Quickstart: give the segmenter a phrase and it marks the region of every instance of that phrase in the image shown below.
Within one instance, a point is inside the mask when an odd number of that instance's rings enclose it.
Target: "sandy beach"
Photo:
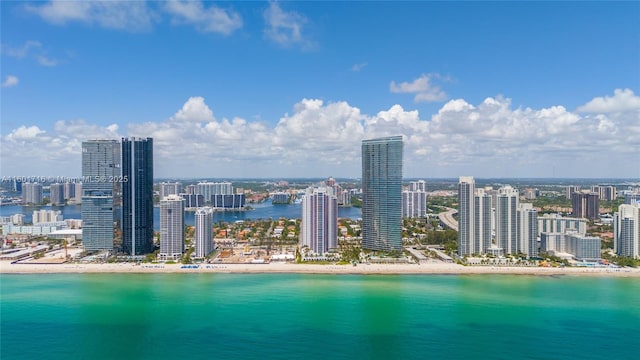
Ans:
[[[564,268],[520,267],[463,266],[456,264],[435,263],[431,264],[361,264],[357,266],[347,265],[326,265],[281,263],[259,264],[202,264],[197,267],[183,268],[181,264],[139,264],[125,263],[103,264],[12,264],[8,261],[1,261],[0,266],[0,273],[5,274],[60,273],[300,273],[333,274],[388,274],[393,275],[408,274],[491,274],[530,275],[540,275],[544,276],[557,275],[634,277],[640,277],[640,268],[580,268],[576,267]]]

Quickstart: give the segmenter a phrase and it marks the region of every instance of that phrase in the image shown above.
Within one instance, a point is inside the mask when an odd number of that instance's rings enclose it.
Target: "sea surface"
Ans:
[[[0,275],[0,358],[6,359],[393,359],[638,359],[640,349],[640,280],[635,278],[445,275],[375,275],[249,274],[88,274]]]
[[[214,213],[214,222],[233,222],[241,220],[272,219],[277,219],[281,217],[288,218],[301,218],[302,210],[301,204],[281,204],[273,205],[270,200],[261,203],[255,204],[247,204],[254,208],[254,210],[242,211],[220,211]],[[42,209],[51,210],[60,210],[64,219],[81,219],[81,205],[53,206],[33,206],[9,205],[0,207],[0,216],[9,216],[14,214],[21,213],[25,215],[25,222],[30,223],[32,220],[32,215],[33,211]],[[338,207],[338,217],[345,218],[357,219],[362,217],[360,208],[354,207]],[[159,231],[160,220],[159,213],[159,207],[154,207],[154,230]],[[194,225],[195,221],[194,212],[185,212],[185,221],[186,225]]]

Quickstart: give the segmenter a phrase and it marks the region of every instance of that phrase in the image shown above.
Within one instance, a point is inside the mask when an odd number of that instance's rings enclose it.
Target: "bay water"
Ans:
[[[478,275],[325,275],[303,274],[158,274],[92,274],[0,275],[0,358],[6,359],[425,359],[637,359],[640,350],[640,279],[607,277]]]

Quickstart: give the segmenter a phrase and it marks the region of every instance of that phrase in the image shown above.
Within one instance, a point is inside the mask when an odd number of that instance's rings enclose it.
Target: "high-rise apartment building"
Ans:
[[[382,138],[363,140],[362,145],[362,214],[363,218],[362,229],[362,245],[364,249],[388,251],[402,251],[402,177],[403,143],[402,136],[395,136]]]
[[[334,195],[331,187],[321,187],[319,188],[308,188],[305,193],[302,199],[302,218],[300,230],[300,242],[301,246],[306,246],[313,252],[317,254],[323,254],[333,249],[337,249],[337,197]]]
[[[22,183],[22,199],[24,204],[41,204],[43,201],[43,186],[39,183],[36,182],[32,183]]]
[[[34,210],[32,214],[32,222],[34,225],[43,223],[47,223],[60,222],[64,220],[62,213],[59,211],[41,209],[39,210]]]
[[[83,222],[83,243],[86,251],[114,251],[114,237],[118,234],[119,212],[115,210],[119,203],[119,189],[116,182],[112,181],[115,177],[120,175],[120,154],[119,143],[114,140],[90,140],[82,143],[82,168],[83,184],[75,187],[82,199],[81,215]]]
[[[632,205],[640,201],[640,192],[631,192],[629,193],[625,193],[624,196],[624,204]]]
[[[160,250],[159,255],[161,260],[179,260],[184,252],[185,229],[184,222],[184,200],[180,195],[172,194],[160,201]]]
[[[479,249],[476,249],[475,234],[475,198],[475,182],[473,177],[469,176],[463,176],[459,178],[458,191],[458,255],[463,256],[471,255],[480,251]]]
[[[582,235],[586,235],[587,227],[587,219],[581,218],[577,218],[563,217],[557,214],[545,214],[538,217],[538,236],[542,233],[557,233],[576,232]]]
[[[599,218],[599,195],[596,193],[588,193],[574,192],[571,197],[572,201],[572,216],[575,218],[586,218],[591,220],[595,220]]]
[[[204,196],[205,203],[211,203],[213,195],[233,195],[233,188],[232,183],[228,182],[201,182],[196,185],[196,193]]]
[[[199,258],[207,257],[214,249],[213,234],[213,212],[211,208],[198,208],[195,213],[195,256]]]
[[[591,187],[591,191],[592,193],[596,193],[599,195],[599,199],[601,200],[608,201],[615,200],[617,196],[617,191],[615,187],[613,186],[601,185],[597,185],[599,186],[593,186]]]
[[[58,183],[52,183],[54,184],[50,184],[50,204],[53,206],[61,206],[65,204],[64,188],[64,184]]]
[[[426,192],[422,191],[402,191],[402,218],[417,218],[424,217],[426,213],[426,204],[427,196]]]
[[[506,186],[499,189],[496,205],[496,239],[498,246],[502,248],[505,254],[514,254],[518,252],[518,245],[517,210],[519,202],[519,197],[518,190],[510,186]]]
[[[516,251],[520,253],[525,254],[530,258],[533,257],[537,257],[539,253],[537,239],[538,233],[538,214],[536,209],[534,209],[532,203],[524,203],[518,205],[517,214],[518,238]]]
[[[76,183],[72,182],[68,182],[64,183],[64,200],[71,201],[73,201],[76,196]]]
[[[614,214],[614,250],[618,256],[622,256],[636,258],[636,259],[640,258],[640,203],[633,204],[623,204],[619,206],[619,211]]]
[[[426,192],[427,190],[426,184],[425,180],[419,180],[417,181],[413,181],[409,183],[409,191],[421,191]]]
[[[476,189],[474,197],[473,242],[474,253],[481,254],[485,253],[487,249],[492,246],[492,197],[482,189]]]
[[[572,199],[572,194],[578,192],[580,192],[580,186],[576,186],[570,185],[572,186],[566,186],[565,189],[565,197],[568,199]]]
[[[153,140],[149,138],[122,138],[122,145],[122,227],[123,249],[125,253],[132,255],[142,255],[153,251]]]
[[[182,192],[182,183],[176,182],[161,182],[159,185],[159,200],[163,199],[168,196],[174,194],[181,194]]]

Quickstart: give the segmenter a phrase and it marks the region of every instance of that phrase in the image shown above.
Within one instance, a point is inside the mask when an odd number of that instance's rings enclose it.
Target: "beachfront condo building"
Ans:
[[[476,244],[474,240],[475,204],[475,182],[473,177],[469,176],[462,176],[459,178],[458,191],[458,256],[465,256],[480,252],[475,248]]]
[[[213,212],[211,208],[198,208],[195,213],[195,256],[199,258],[203,258],[210,254],[214,250],[213,233]]]
[[[538,214],[537,210],[533,208],[533,204],[529,203],[523,203],[518,205],[517,214],[518,237],[516,250],[520,253],[525,254],[530,258],[537,257],[539,252],[537,239],[538,233]]]
[[[382,138],[363,140],[362,145],[362,213],[363,218],[362,227],[362,247],[369,250],[390,251],[402,251],[402,174],[403,144],[402,135]]]
[[[518,190],[510,186],[504,186],[498,190],[496,205],[496,241],[498,246],[502,248],[505,254],[514,254],[518,252],[517,239],[518,235],[517,220],[517,214],[516,214],[519,202],[519,195]]]
[[[315,188],[311,187],[307,189],[302,199],[302,216],[300,232],[300,245],[308,247],[314,254],[324,254],[332,250],[337,248],[337,233],[338,227],[337,220],[338,209],[337,198],[333,193],[333,188],[326,186]]]
[[[538,217],[538,237],[542,233],[557,233],[576,232],[585,236],[587,229],[587,219],[581,218],[562,217],[558,214],[545,214]]]
[[[640,203],[637,202],[633,204],[623,204],[619,206],[619,211],[614,214],[614,250],[618,256],[622,256],[636,258],[636,259],[640,258]]]
[[[85,251],[114,251],[114,240],[119,234],[119,214],[116,209],[120,204],[118,183],[111,180],[120,175],[120,153],[119,142],[115,140],[90,140],[82,143],[82,171],[83,183],[82,187],[77,187],[75,191],[80,191],[82,204],[81,215],[83,223],[82,234]]]
[[[184,251],[185,236],[184,213],[184,199],[175,193],[166,197],[160,201],[160,250],[159,254],[160,260],[180,260]]]
[[[143,255],[153,251],[153,140],[149,138],[122,138],[122,182],[115,181],[122,185],[122,229],[123,249],[126,254],[133,255]]]

